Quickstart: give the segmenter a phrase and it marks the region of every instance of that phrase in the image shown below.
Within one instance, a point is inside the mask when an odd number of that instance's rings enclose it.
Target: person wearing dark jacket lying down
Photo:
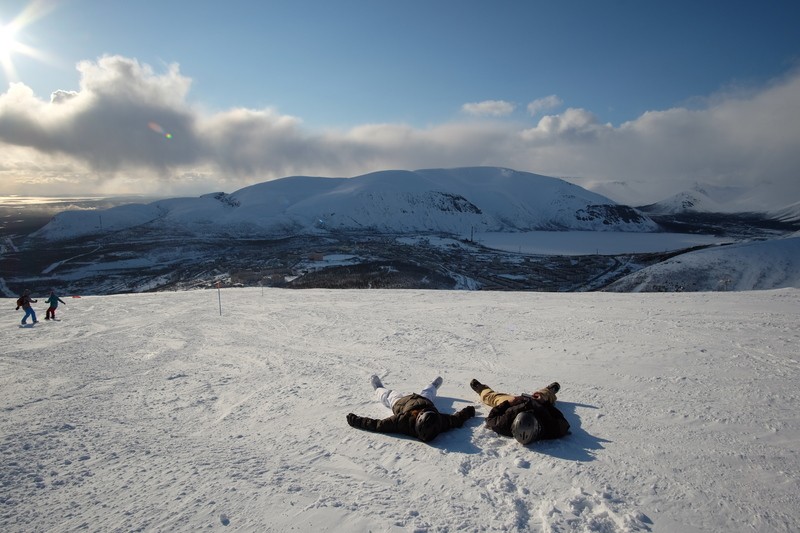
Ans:
[[[497,393],[488,386],[474,379],[470,383],[471,388],[480,395],[481,401],[492,408],[486,420],[486,426],[498,433],[507,436],[512,436],[523,445],[542,439],[554,439],[562,437],[569,432],[569,424],[563,415],[554,405],[556,401],[556,393],[561,389],[557,381],[531,394],[512,395],[504,393]]]
[[[461,427],[464,422],[475,415],[475,410],[474,406],[469,406],[452,415],[443,414],[439,413],[433,402],[437,391],[443,380],[439,376],[419,394],[405,394],[386,388],[377,375],[372,375],[371,380],[377,400],[393,412],[392,416],[380,420],[358,416],[352,413],[347,414],[347,421],[350,426],[368,431],[384,433],[396,433],[408,435],[428,443],[442,432]]]

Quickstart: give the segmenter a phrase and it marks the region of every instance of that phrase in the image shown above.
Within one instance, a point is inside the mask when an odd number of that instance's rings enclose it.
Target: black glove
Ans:
[[[465,408],[459,413],[460,417],[464,420],[466,420],[475,416],[476,411],[474,406],[470,405]]]
[[[348,423],[351,427],[359,427],[357,424],[360,417],[359,417],[353,413],[349,413],[346,418]]]

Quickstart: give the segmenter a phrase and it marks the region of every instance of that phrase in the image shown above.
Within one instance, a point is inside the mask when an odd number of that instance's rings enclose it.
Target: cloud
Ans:
[[[600,123],[586,110],[568,109],[562,114],[542,117],[536,127],[521,131],[528,164],[544,173],[610,180],[614,178],[638,184],[650,196],[642,200],[656,201],[700,182],[720,186],[752,187],[760,198],[760,207],[770,202],[775,208],[800,199],[800,153],[797,149],[800,139],[797,125],[800,118],[800,73],[794,72],[756,92],[715,95],[707,108],[694,110],[679,108],[649,112],[618,127]]]
[[[246,185],[291,175],[352,176],[376,170],[489,165],[506,167],[548,175],[580,177],[592,182],[627,182],[629,191],[641,190],[641,203],[649,203],[701,183],[759,188],[772,194],[768,199],[776,208],[800,200],[800,132],[800,72],[791,72],[756,91],[711,95],[701,109],[678,108],[651,111],[619,126],[603,123],[589,110],[573,108],[543,116],[533,125],[510,120],[456,121],[420,128],[399,124],[364,124],[348,130],[312,130],[300,118],[283,114],[276,109],[230,109],[212,114],[187,102],[191,81],[173,64],[160,73],[130,57],[108,56],[78,64],[79,91],[55,91],[47,101],[39,98],[23,83],[12,84],[0,97],[0,175],[7,193],[31,194],[86,193],[200,194],[221,190],[231,192]],[[473,103],[469,110],[498,117],[514,108],[507,101]],[[532,101],[527,110],[539,112],[561,103],[555,96]]]
[[[568,108],[562,115],[551,115],[541,118],[536,127],[521,132],[522,137],[530,141],[555,142],[559,141],[563,142],[571,138],[576,139],[582,136],[592,137],[598,135],[603,130],[612,127],[608,125],[601,125],[593,114],[583,109]]]
[[[62,103],[71,99],[79,95],[79,93],[75,91],[71,91],[57,90],[51,94],[50,102],[54,104]]]
[[[500,100],[489,100],[481,102],[464,104],[461,110],[468,114],[478,116],[490,116],[497,117],[506,116],[510,114],[514,111],[515,107],[512,103]]]
[[[179,74],[177,66],[172,66],[165,75],[156,76],[149,67],[139,65],[137,61],[115,56],[101,58],[97,63],[83,62],[77,66],[82,75],[81,90],[77,92],[54,91],[49,104],[38,100],[29,88],[20,83],[12,84],[8,92],[0,97],[0,141],[9,144],[29,147],[44,153],[59,153],[85,162],[99,171],[118,171],[132,165],[164,169],[196,160],[202,148],[194,132],[194,113],[184,103],[190,82]],[[174,131],[174,143],[164,143],[165,139],[155,135],[147,126],[152,120]]]
[[[555,95],[550,95],[545,97],[537,99],[529,103],[527,107],[528,113],[532,116],[537,115],[543,111],[556,108],[562,105],[563,103],[561,99]]]

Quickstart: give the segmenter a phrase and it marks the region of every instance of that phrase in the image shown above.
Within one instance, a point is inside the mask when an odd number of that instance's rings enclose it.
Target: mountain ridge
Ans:
[[[560,179],[498,167],[466,167],[453,169],[385,170],[348,178],[293,176],[252,185],[229,194],[220,192],[204,194],[196,198],[173,198],[145,204],[131,204],[94,212],[61,212],[33,236],[51,240],[60,240],[129,229],[137,227],[153,232],[183,231],[232,236],[315,234],[344,231],[372,231],[390,233],[440,232],[465,235],[473,231],[505,231],[560,230],[659,232],[659,226],[644,213]]]

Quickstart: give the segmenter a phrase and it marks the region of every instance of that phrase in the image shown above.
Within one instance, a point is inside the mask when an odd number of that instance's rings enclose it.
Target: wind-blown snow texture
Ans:
[[[394,233],[421,232],[443,232],[467,235],[472,231],[584,230],[627,231],[658,231],[658,226],[643,214],[560,179],[493,167],[466,168],[410,171],[384,171],[351,178],[290,177],[251,186],[230,194],[217,193],[195,198],[179,198],[159,201],[144,205],[128,205],[97,212],[68,211],[58,215],[36,235],[52,240],[72,238],[147,225],[150,230],[173,232],[187,231],[209,235],[278,235],[348,230],[365,230]]]
[[[580,293],[568,294],[417,291],[229,290],[71,298],[58,310],[60,321],[21,330],[13,299],[2,300],[0,340],[0,531],[193,531],[203,529],[241,531],[533,531],[554,532],[797,531],[800,527],[800,435],[799,290],[748,292],[645,294]],[[368,378],[375,371],[390,386],[413,392],[440,373],[445,379],[436,405],[445,413],[475,403],[479,416],[428,445],[414,440],[353,430],[344,420],[348,411],[379,418],[389,413],[373,400]],[[482,427],[487,411],[467,384],[473,376],[501,390],[520,393],[556,380],[563,384],[558,403],[573,427],[571,436],[523,447]]]

